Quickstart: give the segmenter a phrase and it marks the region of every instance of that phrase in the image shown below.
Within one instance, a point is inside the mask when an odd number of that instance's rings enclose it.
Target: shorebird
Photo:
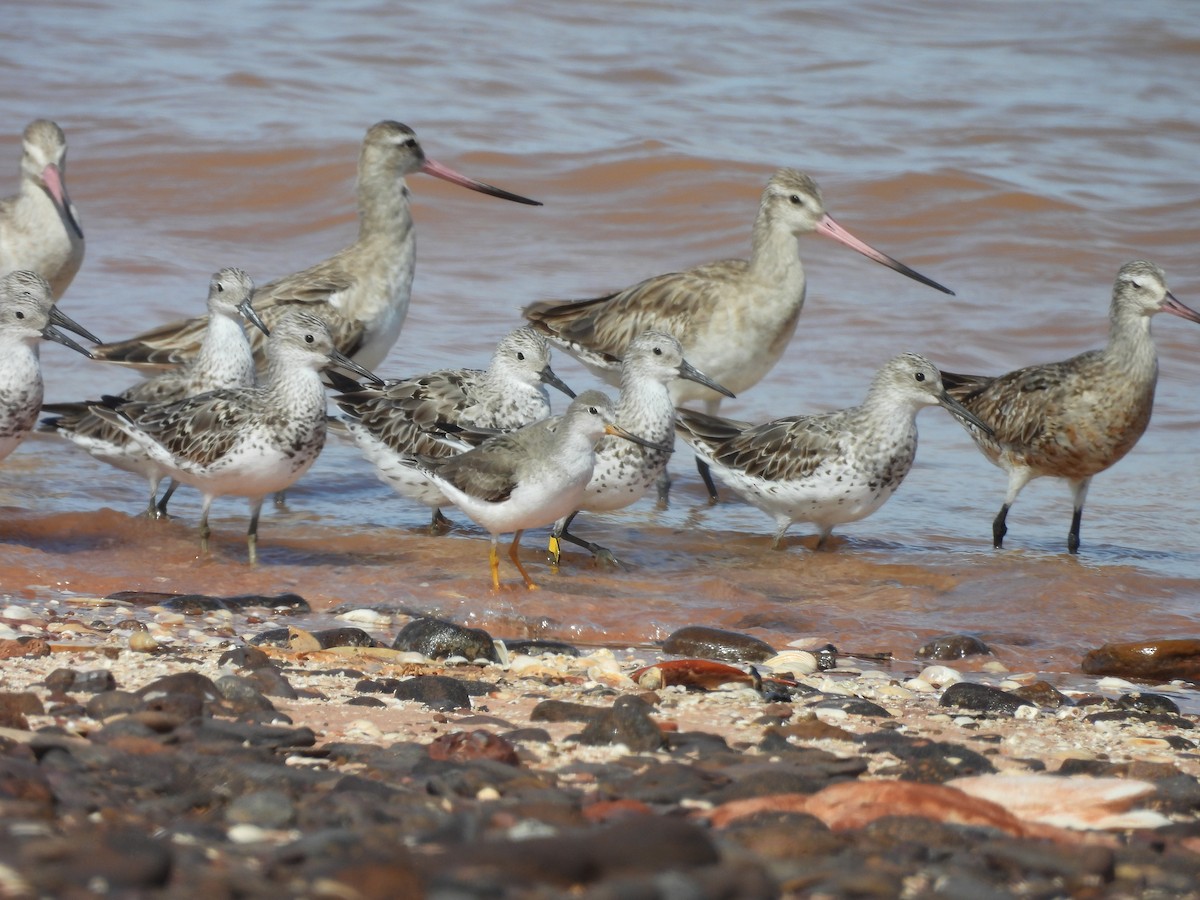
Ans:
[[[18,270],[34,271],[47,279],[54,299],[60,298],[79,270],[84,254],[84,237],[80,219],[67,193],[65,179],[67,145],[64,133],[57,124],[40,118],[30,123],[24,130],[19,193],[0,201],[0,274]]]
[[[509,333],[497,346],[487,369],[445,369],[409,378],[386,380],[380,388],[362,387],[333,397],[345,416],[331,425],[336,431],[344,429],[376,471],[378,477],[401,495],[433,507],[430,533],[443,533],[450,523],[440,510],[450,502],[422,471],[411,466],[412,456],[439,458],[451,456],[480,443],[491,432],[510,431],[549,417],[551,410],[547,384],[574,398],[574,392],[554,373],[550,365],[550,349],[546,339],[531,328],[523,326]]]
[[[278,317],[266,345],[267,371],[261,385],[217,390],[169,403],[116,402],[93,406],[100,417],[126,431],[171,478],[199,489],[203,497],[200,531],[202,553],[208,550],[210,506],[216,496],[236,495],[249,497],[251,514],[247,538],[249,563],[257,563],[257,526],[264,496],[286,489],[310,468],[323,446],[326,433],[326,396],[319,372],[330,365],[341,366],[377,382],[374,375],[336,350],[324,320],[310,313],[295,309]]]
[[[267,328],[251,305],[254,286],[251,277],[240,268],[224,268],[212,276],[209,286],[207,301],[207,327],[198,353],[181,367],[163,372],[134,384],[119,395],[120,400],[153,403],[173,402],[213,390],[253,385],[255,378],[255,361],[242,322],[242,316],[265,332]],[[95,458],[121,469],[146,477],[151,485],[147,516],[165,518],[167,504],[177,484],[173,481],[160,501],[157,497],[158,487],[166,473],[141,445],[124,430],[100,417],[93,409],[94,403],[85,402],[45,404],[42,411],[53,415],[43,420],[39,430],[58,434],[85,450]]]
[[[1083,506],[1092,477],[1113,465],[1130,451],[1147,428],[1151,416],[1158,371],[1157,356],[1151,333],[1151,317],[1163,311],[1200,324],[1200,314],[1178,301],[1168,289],[1162,268],[1138,259],[1121,266],[1114,284],[1110,312],[1110,330],[1107,346],[1059,362],[1027,367],[996,377],[943,373],[949,393],[995,431],[968,430],[983,454],[1008,474],[1007,496],[993,523],[993,547],[1002,548],[1008,512],[1020,491],[1034,478],[1048,476],[1066,479],[1073,496],[1073,516],[1068,538],[1068,552],[1077,554]]]
[[[888,267],[947,294],[954,292],[864,243],[829,217],[819,188],[810,176],[788,167],[776,170],[765,186],[754,224],[750,259],[728,259],[654,277],[609,295],[582,301],[543,301],[527,305],[523,314],[553,342],[578,358],[585,366],[610,384],[619,384],[620,364],[630,340],[647,330],[660,330],[678,338],[686,359],[717,382],[739,395],[757,383],[775,366],[793,336],[805,300],[807,279],[794,240],[813,231],[831,238]],[[717,415],[722,395],[696,383],[677,380],[671,391],[676,405],[702,401],[708,414]],[[704,466],[697,463],[714,502],[717,493]]]
[[[817,549],[824,547],[834,527],[865,518],[880,508],[898,487],[912,466],[917,446],[916,414],[925,406],[940,405],[986,432],[989,427],[947,394],[937,367],[921,356],[907,352],[890,360],[876,373],[864,402],[859,406],[822,414],[783,418],[759,425],[736,422],[694,411],[679,409],[677,424],[679,434],[734,492],[775,519],[777,526],[772,546],[778,550],[786,530],[793,522],[810,522],[818,527]]]
[[[616,424],[613,402],[600,391],[583,392],[571,402],[563,416],[545,419],[509,433],[492,436],[474,449],[444,459],[418,459],[414,461],[457,507],[492,534],[489,558],[493,588],[500,590],[498,544],[500,534],[515,532],[508,554],[530,591],[538,588],[519,560],[519,542],[526,529],[548,525],[578,509],[593,470],[596,444],[605,434],[649,444]]]
[[[404,178],[420,171],[482,193],[534,206],[541,203],[469,178],[426,157],[412,129],[393,120],[374,124],[366,133],[358,163],[359,234],[354,243],[319,264],[261,287],[255,294],[254,307],[271,328],[285,309],[300,307],[324,319],[338,351],[369,369],[379,366],[397,339],[408,311],[415,259],[415,231],[410,208],[410,193]],[[193,318],[159,327],[127,340],[98,347],[96,356],[130,366],[151,369],[175,366],[196,353],[204,332],[204,318]],[[251,340],[257,355],[262,350],[263,340],[252,333]]]
[[[675,434],[675,407],[669,390],[677,378],[692,381],[725,396],[734,396],[684,359],[680,343],[672,336],[658,331],[647,331],[633,340],[627,349],[622,364],[621,389],[616,408],[616,424],[658,446],[647,446],[609,437],[602,438],[596,449],[596,462],[580,508],[592,512],[609,512],[625,508],[638,500],[663,476],[670,456]],[[618,562],[608,549],[573,535],[568,529],[578,511],[556,522],[550,538],[549,551],[554,562],[558,564],[561,554],[561,540],[567,540],[590,551],[599,560],[613,565]]]
[[[66,328],[87,336],[87,332],[53,307],[48,282],[39,274],[22,269],[0,278],[0,460],[6,458],[24,439],[35,423],[43,398],[43,384],[39,356],[39,342],[44,339],[60,342],[86,356],[91,354],[58,329]]]

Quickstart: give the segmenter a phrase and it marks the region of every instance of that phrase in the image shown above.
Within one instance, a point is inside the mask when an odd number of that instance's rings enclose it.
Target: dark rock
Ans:
[[[947,660],[957,660],[973,655],[990,655],[991,651],[987,644],[976,636],[965,634],[948,634],[934,638],[923,645],[916,652],[916,657],[920,659]]]
[[[206,676],[193,672],[184,671],[162,677],[140,688],[136,693],[148,701],[166,695],[179,695],[193,697],[204,702],[218,702],[222,696],[214,682]]]
[[[464,627],[447,621],[430,618],[419,618],[411,621],[402,628],[392,645],[393,649],[418,652],[433,659],[441,659],[452,656],[460,656],[469,660],[484,659],[497,662],[498,658],[492,637],[484,630]]]
[[[623,696],[617,698],[612,708],[603,715],[592,719],[578,738],[581,743],[591,745],[624,744],[633,752],[643,752],[660,749],[665,741],[662,731],[650,716],[650,705],[636,696]]]
[[[1120,696],[1117,701],[1118,708],[1139,712],[1154,713],[1179,714],[1180,710],[1177,704],[1169,698],[1160,694],[1140,692],[1131,692]]]
[[[218,659],[218,666],[223,667],[227,665],[232,665],[240,668],[252,670],[269,666],[273,666],[271,659],[266,653],[256,647],[245,645],[224,652]]]
[[[296,691],[286,677],[275,666],[266,666],[252,670],[244,677],[246,682],[265,696],[287,699],[294,699],[298,696]]]
[[[845,848],[850,841],[835,834],[817,817],[803,813],[787,813],[765,812],[745,817],[736,821],[723,832],[724,836],[752,854],[774,860],[785,861],[820,859],[835,856]]]
[[[766,642],[745,634],[704,626],[687,626],[673,632],[663,643],[662,648],[665,653],[683,657],[697,657],[728,662],[761,662],[776,655],[776,651]]]
[[[675,762],[664,762],[649,765],[634,774],[622,773],[614,778],[605,777],[598,780],[600,788],[618,797],[637,800],[647,804],[675,804],[684,798],[693,799],[705,797],[730,782],[730,777],[721,772],[711,772]]]
[[[233,675],[226,675],[217,679],[215,685],[233,712],[238,713],[254,710],[262,710],[273,711],[275,706],[247,679]]]
[[[278,829],[287,827],[295,820],[296,810],[291,798],[286,793],[276,790],[263,790],[246,793],[234,799],[226,809],[225,820],[230,824],[250,824],[266,828]]]
[[[937,742],[924,738],[910,738],[900,734],[882,731],[860,736],[858,739],[868,753],[887,753],[901,761],[899,765],[884,768],[875,773],[925,783],[941,783],[954,778],[993,773],[996,769],[985,756],[964,746],[949,742]]]
[[[182,740],[191,740],[204,743],[231,743],[244,745],[248,747],[277,748],[304,747],[314,746],[316,739],[314,733],[307,727],[295,728],[234,722],[218,719],[204,718],[195,720],[176,730]]]
[[[396,689],[400,686],[401,680],[397,678],[385,678],[374,679],[362,679],[356,684],[353,690],[364,693],[394,693]]]
[[[52,693],[59,694],[71,690],[74,683],[77,677],[77,673],[73,669],[65,668],[59,668],[52,671],[46,678],[44,682],[46,686]]]
[[[249,608],[264,608],[276,611],[284,611],[295,614],[311,612],[311,605],[302,597],[290,591],[275,595],[240,595],[224,598],[225,603],[228,608],[235,611],[242,611]]]
[[[165,887],[172,872],[172,855],[168,843],[148,836],[133,829],[119,829],[105,832],[87,832],[67,837],[54,837],[28,842],[21,846],[20,855],[25,871],[34,875],[38,896],[85,896],[96,885],[104,885],[104,893],[130,896],[134,892]]]
[[[1142,712],[1134,710],[1118,709],[1113,711],[1092,713],[1086,716],[1086,721],[1095,722],[1113,721],[1118,722],[1155,724],[1169,726],[1181,729],[1191,729],[1195,727],[1192,721],[1182,716],[1165,713]]]
[[[317,639],[324,650],[334,647],[381,647],[385,645],[378,641],[361,628],[353,627],[342,627],[312,632],[313,637]]]
[[[504,639],[504,643],[510,653],[518,653],[531,656],[554,655],[560,655],[576,657],[580,655],[579,649],[572,645],[564,642],[544,639]]]
[[[422,675],[400,682],[395,691],[395,696],[400,699],[420,702],[434,709],[449,710],[471,707],[470,697],[466,685],[461,681],[452,677],[435,675]]]
[[[546,730],[541,728],[526,727],[511,730],[500,735],[509,741],[516,743],[550,743],[553,739],[550,733]]]
[[[173,595],[157,604],[166,610],[190,616],[196,616],[217,610],[228,610],[230,609],[222,598],[199,594]]]
[[[809,704],[810,708],[815,709],[823,708],[843,710],[850,715],[870,717],[892,718],[892,714],[882,707],[870,701],[856,697],[832,695]]]
[[[1092,675],[1115,676],[1155,681],[1166,681],[1178,679],[1195,681],[1200,678],[1200,639],[1170,639],[1155,641],[1146,641],[1105,644],[1086,653],[1082,661],[1082,671]]]
[[[1042,708],[1056,708],[1073,705],[1072,700],[1045,681],[1041,680],[1031,684],[1022,686],[1012,691],[1014,695]]]
[[[70,688],[71,691],[80,692],[99,693],[114,690],[116,686],[116,681],[111,671],[104,669],[97,669],[76,673],[74,680]]]
[[[950,686],[943,692],[940,702],[941,706],[954,706],[983,712],[1012,715],[1018,707],[1033,705],[1028,701],[1007,691],[985,685],[968,682],[959,682]]]
[[[379,698],[366,696],[352,698],[346,701],[347,705],[378,708],[388,706],[385,702]]]
[[[531,710],[530,721],[559,722],[590,722],[607,714],[606,708],[558,700],[542,700]]]
[[[269,646],[281,648],[289,648],[292,637],[292,633],[287,627],[267,629],[252,636],[247,643],[253,646]]]
[[[1145,804],[1166,814],[1193,815],[1200,810],[1200,780],[1193,776],[1181,773],[1155,781],[1156,794],[1148,799]]]

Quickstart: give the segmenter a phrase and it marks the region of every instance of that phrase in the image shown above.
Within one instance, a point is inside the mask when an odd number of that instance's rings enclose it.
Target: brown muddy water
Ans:
[[[817,177],[832,215],[857,235],[957,291],[946,298],[816,236],[799,242],[810,283],[798,336],[772,375],[722,411],[750,421],[856,404],[878,364],[903,349],[923,353],[948,370],[994,372],[1068,356],[1104,342],[1111,283],[1120,264],[1140,256],[1161,264],[1181,301],[1200,308],[1200,178],[1197,174],[1200,26],[1189,4],[1152,0],[1131,6],[942,0],[925,4],[762,1],[751,6],[672,3],[207,3],[9,3],[0,40],[0,152],[15,186],[21,128],[36,116],[57,119],[70,139],[69,188],[87,231],[87,259],[61,306],[107,340],[201,310],[209,275],[222,266],[243,266],[261,283],[313,263],[351,241],[355,230],[353,190],[358,144],[370,123],[392,117],[413,126],[431,158],[546,203],[535,210],[413,176],[420,259],[408,323],[379,374],[399,377],[446,365],[483,365],[524,304],[540,298],[588,296],[711,258],[745,255],[760,189],[774,168],[793,165]],[[169,524],[143,521],[144,484],[50,438],[30,440],[0,466],[0,589],[6,602],[131,588],[222,593],[296,591],[324,607],[380,604],[414,607],[493,629],[620,645],[647,643],[691,622],[745,629],[778,644],[810,639],[909,656],[922,638],[952,630],[980,632],[1011,667],[1070,672],[1082,651],[1105,640],[1195,635],[1200,628],[1200,328],[1166,315],[1155,321],[1161,370],[1154,420],[1135,452],[1092,484],[1078,559],[1064,553],[1071,506],[1065,485],[1034,481],[1012,510],[1007,549],[992,551],[989,529],[1006,484],[942,410],[923,412],[918,463],[896,496],[874,517],[842,529],[831,553],[810,553],[811,535],[798,525],[785,552],[771,552],[768,517],[732,500],[710,508],[686,452],[677,456],[672,507],[659,511],[651,498],[620,514],[579,517],[577,532],[612,548],[627,568],[599,572],[577,552],[554,574],[538,558],[545,534],[527,534],[525,559],[543,591],[490,593],[486,536],[462,517],[449,537],[425,536],[428,511],[392,494],[350,447],[333,439],[315,467],[261,523],[259,567],[245,565],[245,501],[230,497],[215,504],[216,552],[197,557],[198,496],[181,489]],[[123,388],[133,376],[50,346],[43,351],[48,400],[73,400]],[[578,390],[593,384],[582,368],[560,355],[554,367]]]

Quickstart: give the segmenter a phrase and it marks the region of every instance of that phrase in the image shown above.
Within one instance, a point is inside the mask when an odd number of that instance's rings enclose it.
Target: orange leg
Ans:
[[[523,530],[518,530],[515,534],[509,549],[509,554],[510,558],[524,579],[527,589],[532,590],[537,590],[538,586],[531,578],[519,559],[519,542],[523,534]]]
[[[494,591],[498,593],[500,589],[499,572],[498,543],[498,537],[492,536],[489,557],[490,567]]]

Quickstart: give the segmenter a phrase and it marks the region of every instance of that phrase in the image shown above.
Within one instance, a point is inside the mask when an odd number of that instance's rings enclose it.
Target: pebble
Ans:
[[[674,656],[703,658],[727,662],[763,662],[776,655],[776,651],[766,642],[746,634],[705,626],[693,625],[681,628],[672,633],[662,644],[663,652]]]
[[[480,658],[494,661],[498,659],[492,637],[483,629],[468,628],[444,620],[429,618],[417,618],[406,624],[398,634],[392,645],[392,649],[418,652],[431,659],[443,659],[450,656],[460,656],[470,660]]]
[[[1021,706],[1031,706],[1030,702],[1015,694],[987,685],[968,682],[958,682],[947,687],[940,700],[942,706],[953,706],[991,713],[1014,714]]]
[[[987,644],[974,635],[962,634],[947,634],[932,639],[920,647],[915,654],[917,659],[928,659],[945,660],[960,659],[974,655],[990,655],[991,651]]]
[[[1194,681],[1200,680],[1200,639],[1164,639],[1166,640],[1107,643],[1084,654],[1081,666],[1085,674],[1104,675],[1163,681],[1178,679]]]

